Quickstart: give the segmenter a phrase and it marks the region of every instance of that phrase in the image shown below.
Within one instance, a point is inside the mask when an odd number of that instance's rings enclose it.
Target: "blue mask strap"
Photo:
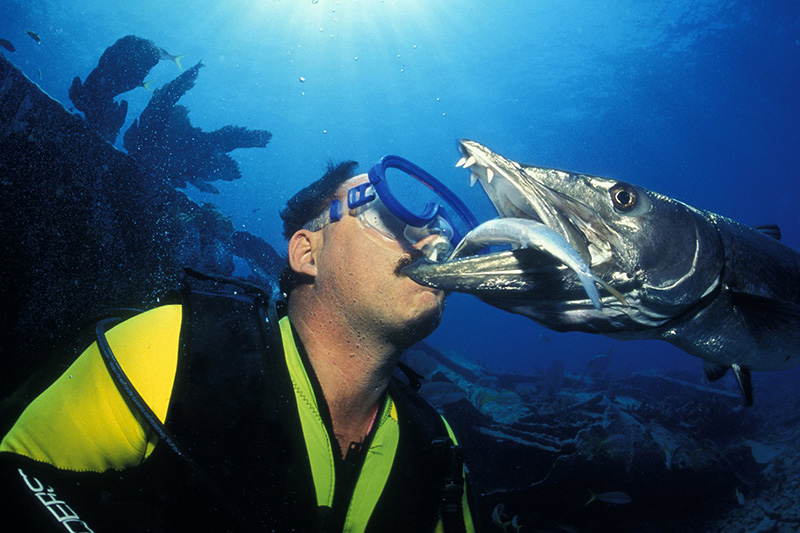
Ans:
[[[365,182],[349,189],[347,194],[348,208],[353,209],[359,207],[374,200],[376,197],[376,192],[371,182]]]
[[[335,222],[341,220],[343,214],[342,205],[341,200],[335,199],[331,201],[329,209],[329,217],[331,222]]]

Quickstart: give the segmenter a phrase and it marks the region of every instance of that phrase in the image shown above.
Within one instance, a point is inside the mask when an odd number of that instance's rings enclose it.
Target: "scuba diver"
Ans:
[[[5,495],[0,502],[2,527],[15,524],[19,531],[165,531],[170,530],[273,531],[475,531],[474,504],[469,496],[461,451],[449,424],[415,392],[418,376],[398,362],[403,351],[435,331],[445,307],[445,293],[419,285],[399,273],[401,268],[421,258],[443,261],[477,220],[453,193],[424,170],[400,157],[386,156],[367,173],[353,176],[356,162],[331,165],[325,175],[293,196],[281,213],[288,242],[288,260],[280,281],[281,301],[249,282],[188,271],[186,284],[149,311],[101,320],[95,327],[95,340],[51,386],[32,401],[0,442],[0,479]]]

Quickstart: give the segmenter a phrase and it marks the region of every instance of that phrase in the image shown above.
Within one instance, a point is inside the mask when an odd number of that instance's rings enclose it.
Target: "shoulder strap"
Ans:
[[[441,515],[444,533],[464,533],[466,530],[462,500],[464,488],[464,473],[463,453],[460,447],[449,437],[442,437],[433,440],[432,447],[435,454],[440,458],[442,465]]]
[[[235,500],[249,522],[264,530],[282,530],[297,525],[299,530],[313,530],[316,504],[313,492],[313,480],[306,452],[292,384],[284,358],[278,330],[278,308],[264,290],[226,278],[191,281],[191,285],[181,292],[184,309],[178,370],[167,422],[175,437],[188,447],[193,457],[221,490]]]
[[[196,464],[175,440],[136,389],[120,365],[108,342],[106,335],[107,329],[123,320],[119,317],[101,319],[95,326],[96,342],[102,359],[114,383],[131,411],[139,414],[162,441],[176,454],[184,459],[189,467],[194,470],[198,468]]]
[[[395,401],[400,425],[400,440],[394,469],[376,509],[375,519],[390,524],[393,516],[407,508],[409,497],[419,498],[413,504],[415,511],[415,527],[420,530],[431,529],[440,515],[445,532],[460,532],[465,530],[461,501],[464,483],[462,452],[450,437],[447,426],[439,413],[408,385],[394,378],[389,387],[389,393]],[[370,530],[377,530],[376,523],[370,522]]]
[[[112,379],[131,410],[140,414],[157,436],[196,473],[200,472],[198,465],[176,440],[158,418],[136,389],[118,362],[106,338],[106,332],[112,326],[143,311],[136,309],[120,308],[109,310],[105,317],[95,317],[95,338],[99,351]],[[238,278],[203,273],[187,267],[184,271],[183,299],[192,291],[190,279],[217,284],[217,290],[220,290],[219,285],[233,285],[254,296],[263,304],[268,303],[270,314],[277,324],[277,314],[274,302],[262,287]]]

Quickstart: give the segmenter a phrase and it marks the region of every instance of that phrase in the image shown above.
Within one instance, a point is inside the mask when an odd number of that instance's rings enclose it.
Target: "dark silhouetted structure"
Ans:
[[[219,192],[207,182],[218,180],[230,181],[242,177],[237,164],[227,153],[238,148],[264,147],[270,141],[271,133],[264,130],[253,130],[229,125],[211,132],[205,132],[190,124],[187,107],[175,104],[194,85],[202,63],[198,63],[177,78],[156,91],[142,114],[124,134],[124,147],[139,163],[152,173],[162,176],[173,186],[182,187],[189,183],[206,192]]]
[[[115,97],[143,85],[145,77],[163,56],[163,52],[151,41],[131,35],[118,40],[102,54],[97,66],[82,83],[79,77],[75,77],[69,90],[69,97],[77,109],[83,112],[89,127],[99,133],[105,141],[114,142],[125,120],[128,104],[124,99],[118,103],[114,101]]]

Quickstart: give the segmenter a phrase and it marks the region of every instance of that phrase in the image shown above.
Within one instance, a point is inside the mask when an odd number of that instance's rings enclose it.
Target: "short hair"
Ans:
[[[283,236],[288,240],[307,223],[320,214],[335,197],[336,192],[343,183],[354,176],[354,171],[358,164],[353,161],[346,161],[338,164],[329,161],[326,173],[316,181],[302,189],[289,199],[285,207],[280,213],[283,223]]]
[[[280,217],[283,221],[283,235],[287,240],[323,211],[335,197],[337,191],[343,183],[354,176],[358,163],[354,161],[346,161],[336,164],[329,162],[326,173],[319,179],[297,192],[293,197],[288,200],[286,205],[280,213]],[[307,276],[301,275],[293,271],[287,263],[280,277],[280,291],[287,295],[300,283],[308,282]]]

